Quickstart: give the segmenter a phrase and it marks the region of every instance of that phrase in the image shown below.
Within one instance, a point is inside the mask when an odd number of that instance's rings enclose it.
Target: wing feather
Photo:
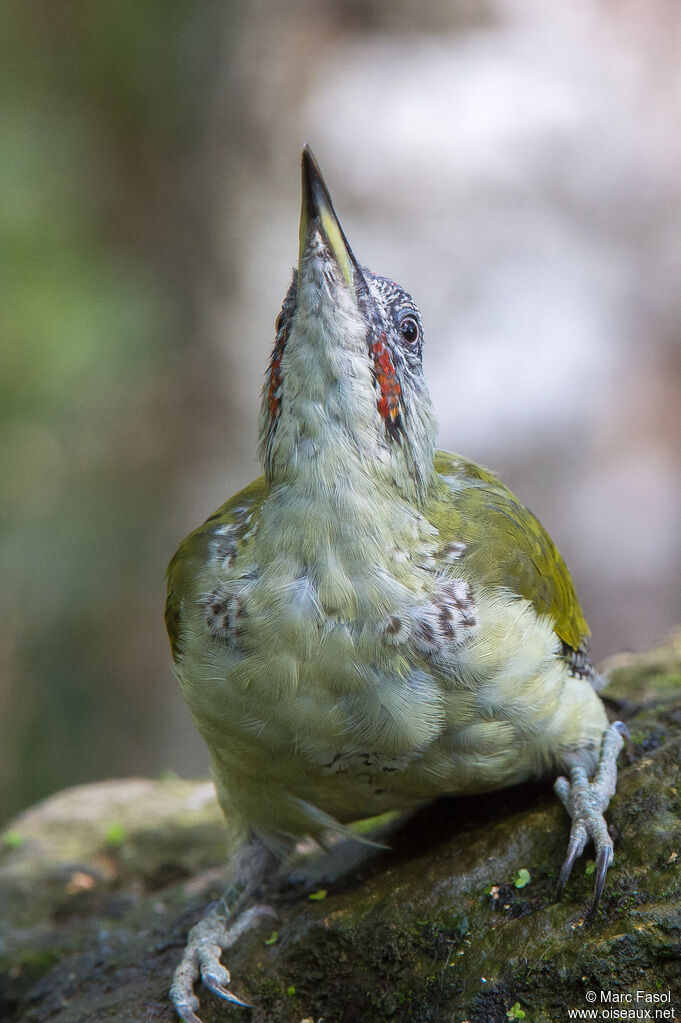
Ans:
[[[232,497],[184,540],[170,562],[167,572],[167,595],[165,607],[165,621],[174,662],[183,654],[182,632],[182,611],[185,600],[192,598],[196,580],[203,575],[203,570],[211,554],[211,546],[223,527],[233,525],[243,532],[250,516],[256,514],[268,491],[264,477],[260,477]],[[239,545],[239,537],[237,532],[236,549]]]
[[[533,514],[489,471],[456,455],[436,452],[435,467],[444,486],[426,510],[426,515],[438,529],[443,541],[465,543],[461,561],[472,581],[518,594],[530,601],[539,614],[552,616],[556,633],[570,650],[585,652],[585,641],[590,631],[581,609],[573,582],[565,562],[548,534]]]

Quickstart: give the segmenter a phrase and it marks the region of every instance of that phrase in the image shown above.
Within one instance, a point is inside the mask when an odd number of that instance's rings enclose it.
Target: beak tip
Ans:
[[[300,230],[300,260],[307,246],[309,226],[313,221],[320,225],[348,285],[354,292],[354,270],[357,266],[355,258],[345,236],[333,206],[332,200],[318,164],[308,143],[304,143],[301,156],[302,194]]]
[[[318,164],[308,143],[305,143],[302,150],[301,161],[303,200],[308,203],[313,203],[315,207],[321,203],[332,204]]]

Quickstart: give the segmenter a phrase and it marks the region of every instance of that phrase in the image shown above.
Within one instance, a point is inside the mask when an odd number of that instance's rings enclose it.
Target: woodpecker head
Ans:
[[[422,371],[423,331],[420,314],[410,295],[397,284],[360,266],[350,248],[315,160],[308,146],[302,153],[302,197],[299,262],[276,322],[276,337],[263,392],[260,423],[260,448],[266,476],[271,484],[301,478],[331,488],[334,478],[352,471],[394,488],[409,500],[423,501],[432,481],[436,422]]]

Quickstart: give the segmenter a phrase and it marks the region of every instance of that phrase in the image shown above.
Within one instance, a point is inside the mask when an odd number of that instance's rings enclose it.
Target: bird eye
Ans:
[[[399,326],[400,332],[404,340],[411,345],[415,344],[418,340],[420,336],[420,330],[418,322],[413,316],[407,315],[401,321]]]

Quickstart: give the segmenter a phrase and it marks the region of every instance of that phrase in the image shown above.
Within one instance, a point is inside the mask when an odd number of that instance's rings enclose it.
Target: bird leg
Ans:
[[[194,993],[194,984],[200,978],[206,988],[226,1001],[244,1007],[250,1006],[229,990],[230,972],[220,961],[223,950],[233,946],[243,934],[255,927],[264,916],[276,917],[275,911],[269,906],[256,904],[246,908],[244,904],[266,877],[276,862],[272,853],[258,840],[254,839],[242,845],[232,865],[234,881],[217,904],[189,931],[183,957],[174,972],[169,995],[178,1016],[185,1023],[202,1023],[196,1012],[199,1007],[199,999]]]
[[[583,766],[576,764],[569,768],[570,780],[561,776],[555,780],[554,789],[570,816],[572,822],[567,854],[560,873],[557,895],[560,896],[569,878],[575,861],[582,853],[590,837],[593,841],[596,853],[596,875],[592,902],[588,914],[593,914],[602,895],[607,871],[614,858],[613,845],[604,816],[604,812],[616,790],[617,770],[617,758],[625,739],[630,738],[626,725],[618,721],[610,726],[604,736],[600,757],[594,777],[591,783]]]

